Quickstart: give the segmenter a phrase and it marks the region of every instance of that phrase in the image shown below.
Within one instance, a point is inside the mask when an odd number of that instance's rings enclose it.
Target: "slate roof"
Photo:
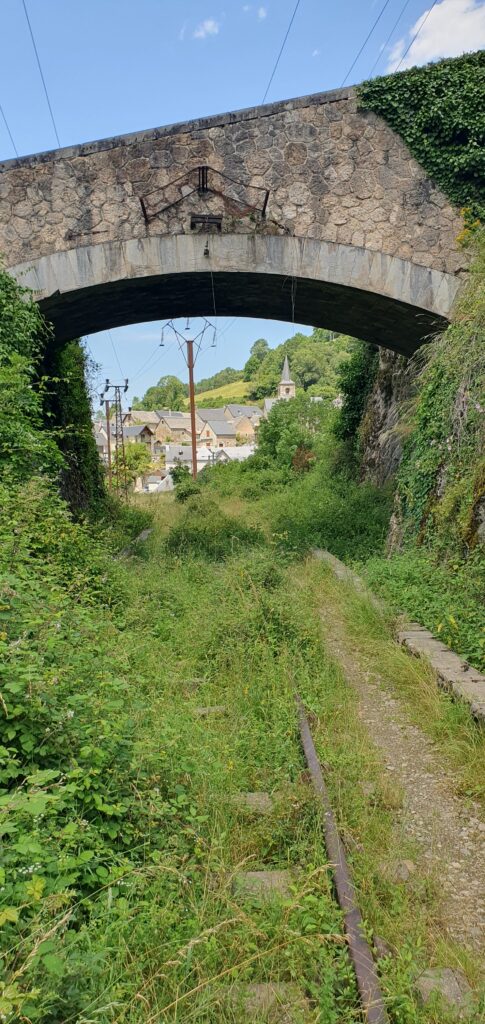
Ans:
[[[210,418],[205,421],[206,425],[211,428],[216,435],[221,436],[225,436],[236,437],[236,426],[224,418],[214,419]]]
[[[178,414],[163,415],[162,418],[164,423],[171,429],[177,430],[185,429],[189,431],[191,427],[189,414],[178,413]]]
[[[151,434],[155,433],[149,424],[141,424],[127,427],[123,426],[123,434],[125,438],[136,437],[140,435],[144,431],[148,430]],[[113,423],[111,427],[111,433],[113,437],[115,434],[115,427]]]
[[[230,415],[235,418],[240,418],[244,416],[250,418],[262,416],[262,409],[259,407],[248,405],[229,404],[224,408],[229,411]]]
[[[215,461],[224,461],[224,456],[226,456],[229,461],[243,461],[255,452],[255,445],[241,445],[239,446],[226,446],[223,448],[219,449],[215,455]]]
[[[135,424],[158,424],[160,417],[157,411],[136,410],[132,409],[129,413],[125,414],[129,416],[133,419]]]
[[[192,450],[191,445],[164,444],[166,463],[177,462],[184,464],[192,463]],[[211,460],[213,455],[209,449],[197,448],[197,463]]]
[[[214,419],[217,420],[222,420],[227,422],[224,415],[224,408],[219,407],[217,408],[206,408],[200,409],[196,408],[196,413],[199,418],[204,422]]]
[[[288,358],[289,357],[285,356],[280,384],[294,384],[294,381],[291,379],[289,367]]]

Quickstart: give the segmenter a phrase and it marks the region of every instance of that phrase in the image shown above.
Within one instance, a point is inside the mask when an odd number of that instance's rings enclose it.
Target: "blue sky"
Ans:
[[[67,145],[261,103],[296,0],[268,0],[255,3],[227,0],[26,0],[61,144]],[[301,0],[287,45],[268,95],[268,101],[340,87],[385,0],[340,0],[336,5],[320,0]],[[410,0],[388,41],[406,0],[389,0],[377,26],[346,82],[352,83],[395,67],[419,27],[419,35],[400,67],[485,46],[485,0],[440,0],[430,13],[432,0]],[[22,155],[57,146],[21,0],[1,0],[0,73],[0,98],[17,150]],[[101,365],[100,376],[120,377],[119,367],[113,351],[113,342],[124,374],[134,381],[129,394],[140,393],[163,373],[184,374],[184,363],[175,345],[156,351],[160,332],[153,322],[89,336],[86,344]],[[200,353],[197,376],[205,376],[226,365],[242,366],[254,339],[263,336],[274,345],[294,332],[295,326],[263,321],[222,319],[217,347]],[[14,155],[8,132],[0,116],[0,160]]]

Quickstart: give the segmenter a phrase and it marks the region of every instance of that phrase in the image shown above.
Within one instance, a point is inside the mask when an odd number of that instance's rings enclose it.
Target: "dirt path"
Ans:
[[[326,640],[330,652],[341,665],[346,677],[358,696],[360,717],[367,729],[370,737],[380,752],[387,770],[403,792],[403,808],[396,812],[396,827],[406,837],[417,843],[420,852],[417,866],[420,873],[434,877],[438,881],[440,890],[440,919],[437,923],[450,939],[475,951],[485,950],[485,825],[480,817],[480,808],[471,801],[468,807],[453,791],[453,780],[449,769],[443,767],[431,742],[410,720],[403,702],[391,693],[385,679],[366,670],[363,659],[347,634],[345,626],[338,616],[338,611],[333,605],[331,621],[327,614],[322,616]]]

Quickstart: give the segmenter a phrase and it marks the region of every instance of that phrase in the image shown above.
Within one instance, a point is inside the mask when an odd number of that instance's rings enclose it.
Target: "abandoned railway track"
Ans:
[[[342,915],[342,934],[329,933],[329,940],[346,947],[355,977],[356,993],[355,1020],[359,1019],[366,1024],[390,1024],[379,980],[377,970],[360,911],[345,852],[312,736],[309,718],[301,698],[295,693],[297,717],[295,721],[308,771],[303,776],[308,800],[315,805],[316,816],[313,825],[324,834],[327,857],[312,867],[313,879],[323,872],[327,880],[329,869],[333,880],[332,891]],[[315,995],[321,982],[326,983],[319,973],[319,965],[315,962],[313,984],[309,986],[300,979],[241,982],[238,978],[239,971],[230,966],[220,972],[219,979],[227,977],[227,1000],[222,999],[222,1005],[229,1005],[237,1016],[210,1017],[211,1019],[268,1021],[272,1024],[304,1024],[323,1020]],[[234,898],[248,900],[257,915],[258,904],[280,903],[287,907],[298,902],[306,887],[305,870],[295,865],[290,870],[261,865],[258,870],[236,870],[229,881]],[[230,801],[249,829],[256,819],[264,819],[269,825],[281,799],[281,794],[255,789],[250,791],[232,793]],[[211,722],[223,720],[228,712],[224,704],[195,707],[195,716],[206,723],[209,730]],[[172,1009],[197,993],[195,989],[187,992],[165,1010]],[[242,965],[242,975],[251,963],[245,961]],[[260,955],[256,954],[253,960],[260,960]],[[306,942],[303,933],[300,941]],[[278,950],[269,949],[270,954]]]

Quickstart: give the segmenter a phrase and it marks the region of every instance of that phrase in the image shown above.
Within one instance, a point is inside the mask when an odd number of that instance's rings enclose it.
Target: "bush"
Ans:
[[[262,543],[264,539],[260,530],[245,525],[241,520],[223,513],[218,505],[206,497],[197,495],[188,498],[184,511],[175,525],[170,530],[166,543],[168,552],[177,555],[189,552],[212,559],[219,560],[232,555],[242,548]]]
[[[175,489],[175,500],[180,503],[185,503],[189,498],[199,494],[201,490],[200,484],[198,483],[190,477],[184,478],[178,483]]]

